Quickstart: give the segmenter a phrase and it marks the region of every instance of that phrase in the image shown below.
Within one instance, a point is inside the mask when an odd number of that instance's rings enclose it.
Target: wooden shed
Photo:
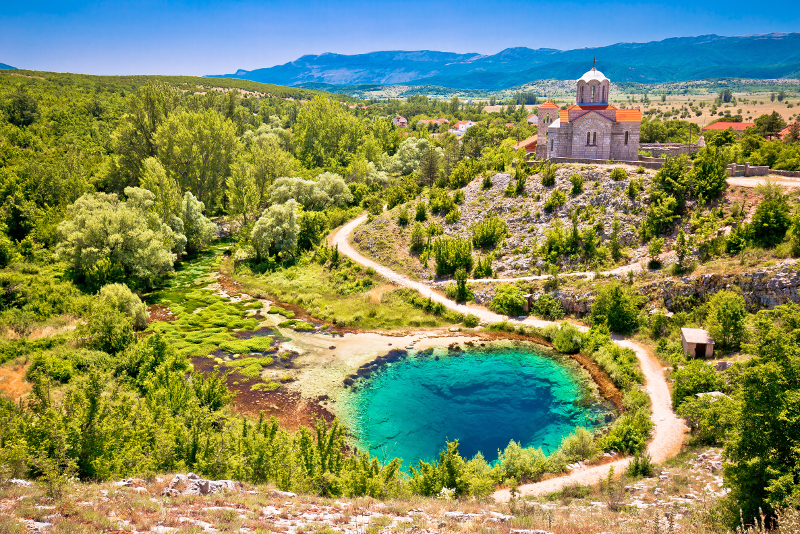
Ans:
[[[706,330],[694,328],[681,328],[681,336],[683,351],[685,355],[700,358],[705,358],[713,356],[715,342]]]

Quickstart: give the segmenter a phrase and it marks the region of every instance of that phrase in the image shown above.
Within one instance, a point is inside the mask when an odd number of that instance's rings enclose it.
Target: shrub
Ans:
[[[482,182],[482,188],[485,189],[490,189],[492,186],[492,181],[491,177],[488,173],[484,175]]]
[[[570,354],[577,353],[580,349],[583,341],[583,337],[580,331],[573,325],[564,321],[555,333],[552,339],[553,345],[559,352]]]
[[[426,241],[426,230],[420,222],[416,222],[413,227],[411,232],[410,241],[410,247],[412,251],[420,251],[424,248]]]
[[[522,314],[525,302],[524,293],[517,285],[511,283],[507,283],[498,286],[493,299],[489,305],[489,309],[497,313],[515,316]]]
[[[649,433],[652,426],[650,419],[649,410],[641,409],[634,412],[625,413],[617,419],[608,434],[601,439],[599,443],[600,447],[605,451],[616,451],[631,454],[638,454],[645,449],[646,444],[649,437]]]
[[[604,324],[612,331],[628,335],[638,329],[638,311],[639,299],[631,289],[624,287],[618,282],[612,282],[601,287],[596,296],[591,309],[591,324]]]
[[[474,328],[478,326],[480,321],[479,321],[478,317],[472,314],[467,314],[464,319],[464,325],[469,328]]]
[[[567,199],[565,194],[560,190],[554,190],[545,202],[543,207],[546,212],[551,212],[555,209],[565,204]]]
[[[445,220],[446,223],[451,224],[458,222],[461,217],[461,211],[457,209],[452,211],[451,211],[446,215]]]
[[[533,312],[535,315],[547,320],[558,320],[564,318],[565,312],[559,301],[555,299],[552,295],[546,293],[539,296],[533,304]]]
[[[575,196],[581,193],[583,187],[584,181],[583,177],[580,174],[576,173],[570,176],[570,180],[572,184],[571,195]]]
[[[766,246],[773,246],[781,242],[784,238],[791,224],[790,209],[788,204],[781,194],[764,198],[758,205],[752,219],[751,226],[754,239],[759,243]]]
[[[415,220],[419,222],[424,222],[427,218],[427,212],[425,204],[422,202],[418,202],[416,206]]]
[[[483,257],[478,260],[473,271],[473,277],[477,279],[486,278],[492,278],[494,274],[492,268],[492,255],[488,255]]]
[[[684,399],[680,406],[676,410],[676,414],[685,420],[695,441],[701,444],[716,446],[724,445],[735,424],[737,410],[735,401],[727,396],[719,397],[703,396],[699,397],[691,396]]]
[[[682,369],[675,371],[672,375],[673,382],[672,395],[673,406],[677,410],[686,399],[692,397],[697,393],[703,393],[707,392],[718,391],[724,387],[724,382],[717,374],[713,367],[698,360],[693,360]]]
[[[555,185],[556,175],[556,166],[548,161],[542,166],[541,171],[541,175],[542,185],[549,187]]]
[[[481,161],[473,159],[462,159],[452,172],[449,178],[450,185],[453,189],[462,188],[470,182],[484,170],[484,166]]]
[[[127,315],[131,320],[134,328],[137,330],[143,330],[147,325],[148,318],[149,318],[146,305],[142,303],[139,297],[135,294],[124,284],[110,284],[102,287],[99,296],[101,303]]]
[[[563,438],[560,445],[559,450],[563,457],[566,463],[570,463],[578,461],[591,460],[597,453],[597,448],[592,433],[587,430],[583,427],[577,427],[571,434]]]
[[[636,173],[639,174],[644,174],[646,171],[644,167],[642,166],[638,166],[636,170]]]
[[[443,212],[446,214],[456,209],[456,204],[451,196],[443,189],[434,189],[430,194],[428,206],[431,213]]]
[[[440,224],[435,221],[430,221],[425,228],[427,236],[432,237],[438,236],[443,234],[444,230],[441,224]]]
[[[499,463],[501,467],[504,478],[512,478],[518,481],[530,481],[535,482],[540,480],[544,473],[549,470],[550,463],[541,449],[528,448],[524,448],[512,440],[506,448],[499,456]]]
[[[128,316],[117,310],[108,306],[101,306],[91,314],[88,324],[88,329],[92,339],[90,343],[93,348],[112,354],[118,353],[134,343],[136,339],[131,320]]]
[[[507,224],[492,213],[479,222],[471,225],[472,238],[472,242],[476,248],[493,247],[508,233],[508,228]]]
[[[645,477],[651,477],[654,473],[654,466],[650,454],[645,451],[643,451],[632,458],[626,469],[626,474],[632,477],[636,477],[640,476]]]
[[[737,349],[741,344],[745,337],[746,332],[745,328],[746,312],[744,300],[741,295],[732,291],[720,291],[712,296],[709,302],[709,312],[706,319],[706,326],[712,338],[724,348]]]
[[[400,210],[398,214],[397,222],[399,226],[405,226],[409,223],[410,217],[407,209],[404,205]]]
[[[471,251],[472,247],[469,240],[456,238],[442,237],[432,243],[432,250],[436,263],[436,274],[441,275],[454,274],[458,269],[462,268],[466,271],[471,271],[473,260]]]
[[[627,174],[625,170],[621,167],[615,167],[610,174],[610,178],[615,181],[623,180],[627,178]]]

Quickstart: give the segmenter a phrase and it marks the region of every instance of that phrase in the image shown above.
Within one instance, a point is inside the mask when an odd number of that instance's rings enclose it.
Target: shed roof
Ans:
[[[735,131],[743,131],[746,129],[755,125],[755,123],[747,122],[721,122],[723,121],[710,124],[702,128],[703,131],[714,130],[724,130],[731,129]]]
[[[693,328],[681,328],[681,333],[684,340],[689,343],[713,344],[715,343],[707,331],[703,329]]]
[[[523,147],[527,147],[530,145],[536,145],[538,141],[538,134],[534,134],[534,135],[528,138],[521,141],[514,145],[514,150],[518,150]]]

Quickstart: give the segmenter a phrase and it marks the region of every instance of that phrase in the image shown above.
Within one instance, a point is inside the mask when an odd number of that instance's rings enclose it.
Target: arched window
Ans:
[[[550,145],[550,149],[552,152],[554,145],[554,141],[555,140],[551,139]]]
[[[584,100],[584,86],[582,86],[580,87],[579,96],[579,102],[583,102]]]
[[[586,142],[587,146],[591,144],[591,132],[587,132],[587,140]]]
[[[592,100],[590,101],[595,102],[595,91],[596,87],[594,86],[592,86],[591,96]]]
[[[627,130],[625,133],[625,138],[624,144],[627,145],[628,145],[629,139],[629,133]]]
[[[606,87],[603,87],[602,92],[602,98],[601,102],[607,102],[606,89],[607,91]]]
[[[596,146],[597,144],[597,132],[594,132],[593,135],[593,140],[592,144]]]

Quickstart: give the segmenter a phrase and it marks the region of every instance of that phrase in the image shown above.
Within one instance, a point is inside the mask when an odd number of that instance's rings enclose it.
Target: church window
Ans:
[[[594,132],[593,135],[593,140],[592,144],[596,146],[597,144],[597,132]]]
[[[627,130],[625,133],[625,139],[624,144],[627,145],[628,145],[629,139],[629,133]]]
[[[581,85],[580,90],[579,101],[582,102],[584,101],[584,87],[582,86]]]
[[[602,93],[603,98],[602,98],[601,102],[607,102],[606,92],[606,88],[604,87],[603,86]]]
[[[555,140],[551,139],[550,145],[550,149],[552,152],[554,145],[554,141]]]
[[[590,101],[595,102],[595,86],[592,86],[591,96],[592,100]]]
[[[587,140],[586,142],[587,146],[591,144],[591,132],[587,132]]]

